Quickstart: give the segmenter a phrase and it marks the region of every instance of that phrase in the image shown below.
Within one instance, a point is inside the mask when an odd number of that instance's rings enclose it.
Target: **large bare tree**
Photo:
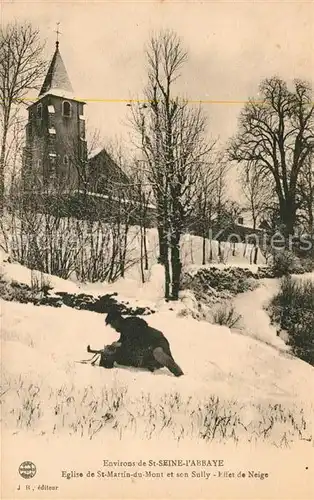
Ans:
[[[31,24],[27,23],[24,24],[14,23],[5,25],[0,28],[0,138],[0,210],[3,210],[4,196],[4,186],[5,168],[7,163],[9,134],[10,128],[14,123],[17,118],[19,109],[29,91],[36,88],[46,69],[46,65],[42,57],[43,51],[43,46],[40,40],[39,30],[33,28]]]
[[[253,169],[268,180],[270,188],[274,187],[280,211],[280,219],[285,231],[286,235],[293,234],[297,218],[297,212],[299,208],[297,193],[299,180],[308,158],[314,150],[314,111],[312,90],[309,84],[300,80],[295,80],[293,90],[289,90],[287,84],[279,78],[273,77],[262,82],[260,86],[260,96],[257,100],[251,98],[242,111],[239,120],[239,129],[237,135],[232,139],[229,151],[231,159],[243,165],[247,173]]]
[[[174,299],[178,298],[181,268],[180,253],[180,238],[194,205],[194,201],[197,191],[197,181],[203,164],[211,148],[206,139],[206,119],[201,108],[189,105],[187,101],[179,98],[176,89],[176,82],[187,59],[187,54],[182,45],[180,38],[173,31],[165,31],[151,38],[146,52],[147,58],[148,84],[145,90],[145,104],[141,106],[132,106],[132,120],[141,140],[142,157],[146,165],[147,177],[152,185],[157,211],[157,221],[159,238],[160,261],[165,267],[165,297]]]

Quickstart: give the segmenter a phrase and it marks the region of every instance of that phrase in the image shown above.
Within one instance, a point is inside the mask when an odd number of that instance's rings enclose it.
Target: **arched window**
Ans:
[[[41,103],[40,102],[37,106],[37,118],[42,119],[43,115],[43,108]]]
[[[71,117],[71,103],[68,101],[63,101],[62,106],[62,115],[65,117]]]

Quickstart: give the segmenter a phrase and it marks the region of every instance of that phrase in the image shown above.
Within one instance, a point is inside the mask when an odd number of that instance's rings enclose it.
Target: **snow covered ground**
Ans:
[[[313,368],[281,351],[284,344],[270,325],[263,307],[265,302],[275,291],[274,280],[263,280],[262,286],[256,290],[239,295],[235,300],[235,304],[243,319],[246,335],[231,332],[228,328],[177,316],[176,311],[169,310],[169,305],[160,308],[158,313],[147,317],[149,324],[163,331],[170,341],[175,358],[185,373],[185,377],[176,379],[164,369],[153,374],[142,371],[122,368],[106,371],[75,363],[86,356],[86,347],[88,343],[97,348],[116,340],[118,334],[104,324],[104,317],[96,313],[75,310],[65,307],[56,309],[51,307],[2,301],[2,324],[1,335],[5,373],[16,378],[22,371],[29,377],[40,377],[54,387],[64,384],[73,384],[76,388],[90,384],[94,387],[114,383],[128,385],[128,391],[136,394],[144,390],[154,395],[169,391],[179,391],[183,396],[216,394],[220,397],[230,397],[258,401],[310,402],[306,382],[313,378]],[[17,264],[7,264],[3,264],[4,276],[26,281],[29,271]],[[160,294],[160,270],[158,265],[153,282],[145,284],[148,292],[149,286],[155,306]],[[54,277],[48,277],[59,290],[79,291],[76,285]],[[132,301],[134,288],[131,295],[125,297]],[[255,338],[274,346],[259,342]]]
[[[64,307],[56,309],[52,307],[1,301],[2,326],[1,335],[6,370],[17,374],[21,371],[43,373],[53,369],[61,376],[60,381],[55,374],[52,383],[62,383],[66,375],[66,381],[85,384],[89,377],[108,377],[127,382],[131,372],[133,380],[132,389],[138,384],[149,383],[157,377],[159,381],[158,387],[161,391],[179,386],[180,391],[190,391],[190,380],[194,391],[199,389],[200,393],[208,386],[219,395],[234,393],[235,397],[244,395],[249,398],[263,395],[267,398],[286,396],[288,400],[309,400],[307,389],[303,395],[298,376],[303,380],[314,373],[312,367],[288,355],[283,341],[277,337],[275,328],[271,325],[264,307],[267,302],[278,290],[278,280],[264,279],[256,290],[238,295],[233,302],[242,317],[242,333],[231,332],[228,328],[177,316],[181,307],[180,303],[173,309],[173,304],[165,304],[162,298],[163,288],[162,266],[156,265],[151,268],[150,281],[136,287],[134,280],[125,279],[113,284],[80,285],[51,275],[47,276],[49,282],[56,290],[76,293],[87,292],[96,294],[117,291],[121,297],[133,304],[158,305],[158,313],[146,318],[151,325],[162,330],[170,341],[175,356],[185,373],[187,378],[175,379],[164,370],[154,374],[124,369],[116,369],[109,372],[94,369],[88,366],[75,364],[74,360],[84,358],[87,343],[99,348],[115,340],[118,334],[104,325],[104,316],[86,311],[79,311]],[[5,254],[1,251],[1,272],[4,278],[30,284],[34,272],[17,263],[9,263]],[[267,372],[267,391],[261,381],[265,378]],[[19,363],[10,361],[21,358]],[[270,365],[266,371],[264,365]],[[80,373],[86,374],[82,379]],[[160,385],[161,379],[165,386]]]
[[[171,311],[157,313],[147,318],[150,325],[163,331],[171,343],[173,354],[185,373],[185,377],[177,379],[164,369],[151,374],[145,371],[117,368],[107,371],[75,363],[75,361],[88,358],[86,351],[87,344],[99,348],[117,339],[117,333],[109,327],[105,326],[103,316],[89,311],[78,311],[65,307],[58,309],[52,307],[27,305],[13,302],[2,302],[2,333],[3,364],[6,373],[18,378],[20,371],[30,376],[48,381],[51,386],[57,387],[63,384],[74,384],[76,388],[90,384],[94,387],[101,387],[103,383],[129,385],[128,391],[137,394],[143,389],[155,396],[167,391],[178,391],[186,397],[193,391],[193,395],[206,395],[215,394],[222,397],[229,397],[231,393],[235,399],[261,401],[281,401],[292,402],[296,400],[310,402],[306,381],[314,377],[313,368],[297,359],[291,359],[278,353],[276,349],[239,334],[231,332],[228,328],[197,321],[190,318],[179,318]]]

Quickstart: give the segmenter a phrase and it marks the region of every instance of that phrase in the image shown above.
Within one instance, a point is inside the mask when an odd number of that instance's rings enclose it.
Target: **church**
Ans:
[[[105,197],[112,193],[113,185],[119,189],[123,186],[128,184],[129,180],[127,176],[104,149],[99,149],[95,152],[88,153],[88,146],[86,138],[85,119],[84,110],[86,103],[76,97],[60,52],[59,41],[57,40],[55,50],[37,99],[28,108],[28,118],[26,128],[26,139],[23,158],[23,167],[22,176],[24,187],[24,192],[32,196],[36,192],[63,193],[79,193],[92,197],[96,195]]]

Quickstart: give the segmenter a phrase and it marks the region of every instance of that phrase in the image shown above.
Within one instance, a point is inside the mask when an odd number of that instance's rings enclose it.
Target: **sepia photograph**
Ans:
[[[314,1],[234,0],[59,1],[1,0],[0,5],[0,205],[1,499],[164,500],[311,500],[314,496]]]

